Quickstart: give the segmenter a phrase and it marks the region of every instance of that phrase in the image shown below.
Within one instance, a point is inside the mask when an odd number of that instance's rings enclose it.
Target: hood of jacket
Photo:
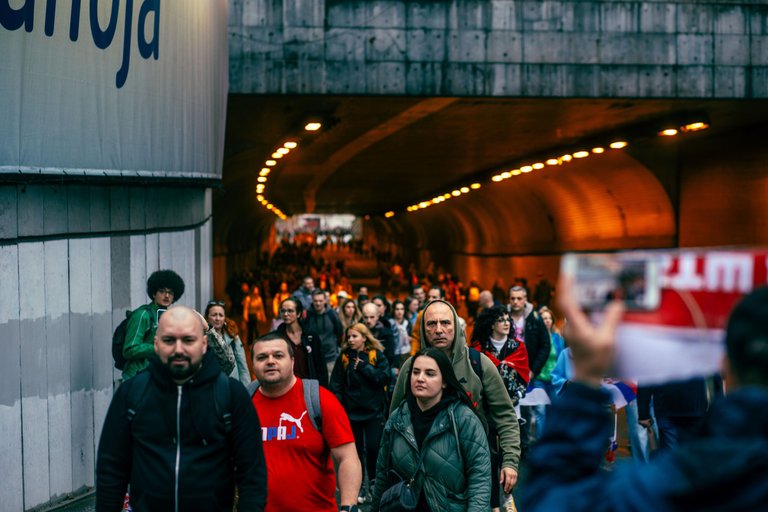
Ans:
[[[467,343],[466,342],[466,333],[461,327],[455,308],[447,301],[441,299],[430,302],[425,308],[424,312],[421,316],[421,329],[423,344],[426,347],[432,345],[427,338],[425,324],[425,315],[429,307],[432,307],[434,304],[441,303],[449,307],[453,315],[454,327],[454,336],[450,354],[450,358],[455,367],[457,361],[463,359],[467,359],[466,352]]]

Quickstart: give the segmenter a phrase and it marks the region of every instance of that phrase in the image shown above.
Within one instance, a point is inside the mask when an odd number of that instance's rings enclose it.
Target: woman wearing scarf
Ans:
[[[524,397],[530,373],[527,350],[524,343],[511,336],[511,321],[507,310],[501,306],[495,306],[484,310],[479,314],[474,327],[471,346],[486,355],[494,364],[501,375],[510,397],[515,405]],[[498,481],[501,461],[498,448],[498,436],[494,425],[489,425],[489,432],[488,437],[491,448],[491,461],[494,478],[492,480],[491,505],[493,512],[500,511],[501,498]]]

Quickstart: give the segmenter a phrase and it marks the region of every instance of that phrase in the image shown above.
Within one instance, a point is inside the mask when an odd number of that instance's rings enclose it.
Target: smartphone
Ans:
[[[564,255],[561,261],[561,272],[573,279],[573,289],[577,303],[586,310],[595,311],[602,309],[609,302],[616,299],[622,300],[628,310],[643,311],[651,311],[659,308],[661,295],[660,260],[659,254],[634,252],[632,253],[619,253],[581,254],[571,253]]]
[[[161,308],[160,307],[157,311],[157,323],[159,323],[160,317],[161,317],[163,313],[167,311],[167,309]]]

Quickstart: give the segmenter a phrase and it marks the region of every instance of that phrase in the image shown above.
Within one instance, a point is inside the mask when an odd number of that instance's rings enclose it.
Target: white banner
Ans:
[[[13,173],[221,178],[228,83],[227,0],[0,0],[0,173]]]

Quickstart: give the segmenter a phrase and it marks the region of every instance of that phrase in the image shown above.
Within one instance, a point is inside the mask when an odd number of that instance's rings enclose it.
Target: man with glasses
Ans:
[[[321,386],[328,387],[328,378],[327,369],[320,338],[317,334],[303,328],[299,320],[304,310],[301,301],[295,297],[291,297],[281,302],[279,312],[283,323],[273,332],[290,343],[294,352],[294,373],[298,378],[318,380]]]
[[[122,375],[123,381],[131,378],[148,366],[148,358],[155,353],[154,348],[154,338],[157,329],[159,314],[182,297],[185,287],[183,279],[175,272],[171,270],[159,270],[152,273],[147,281],[147,293],[152,302],[139,307],[133,311],[128,320],[126,327],[126,335],[123,350],[123,354],[126,360]]]

